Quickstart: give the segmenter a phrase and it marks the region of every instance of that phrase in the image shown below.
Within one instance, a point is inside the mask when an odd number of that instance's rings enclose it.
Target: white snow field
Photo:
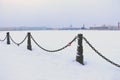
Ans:
[[[32,41],[32,51],[27,50],[27,39],[24,43],[19,46],[16,45],[11,42],[10,46],[6,44],[6,41],[2,42],[0,42],[0,80],[120,80],[120,67],[117,67],[108,62],[102,58],[97,54],[88,46],[84,40],[83,41],[83,45],[84,51],[83,56],[84,54],[84,61],[85,65],[82,65],[75,61],[76,57],[77,49],[77,41],[73,42],[72,45],[65,49],[61,51],[53,53],[42,50]],[[64,46],[74,38],[77,34],[82,33],[98,51],[115,63],[120,64],[120,37],[120,31],[88,31],[90,30],[82,31],[83,30],[72,31],[66,30],[68,31],[59,31],[55,30],[51,31],[48,30],[44,31],[29,31],[33,36],[38,43],[44,48],[52,50],[60,48]],[[15,41],[18,42],[22,41],[26,35],[28,31],[10,31],[10,34]],[[2,39],[6,36],[6,31],[0,31],[0,39]]]

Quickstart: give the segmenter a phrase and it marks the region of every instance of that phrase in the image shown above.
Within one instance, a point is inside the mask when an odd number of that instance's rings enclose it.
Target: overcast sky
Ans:
[[[96,25],[104,25],[102,24],[111,25],[117,25],[117,22],[120,22],[120,0],[0,0],[0,27],[11,27],[28,26],[28,27],[35,26],[39,26],[58,27],[67,27],[71,25],[72,25],[75,27],[81,27],[84,23],[86,27],[88,27]]]

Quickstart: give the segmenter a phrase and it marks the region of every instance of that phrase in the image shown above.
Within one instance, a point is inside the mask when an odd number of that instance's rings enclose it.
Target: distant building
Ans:
[[[90,30],[107,30],[109,28],[107,27],[102,26],[100,27],[90,27]]]
[[[9,30],[12,31],[10,30],[15,30],[15,28],[11,27],[0,27],[0,31],[5,31]]]
[[[93,30],[120,30],[120,24],[119,22],[118,26],[109,26],[111,25],[106,26],[106,25],[95,27],[91,27],[88,29]]]
[[[81,29],[87,29],[83,23],[83,27],[82,25]]]

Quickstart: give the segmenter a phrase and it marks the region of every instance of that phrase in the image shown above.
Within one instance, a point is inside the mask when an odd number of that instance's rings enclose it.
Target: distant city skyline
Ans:
[[[74,27],[82,27],[83,25],[86,27],[90,27],[96,25],[110,25],[117,26],[117,23],[120,22],[120,4],[119,6],[120,0],[0,0],[0,27],[18,27],[22,26],[33,27],[39,26],[44,27],[42,26],[51,27],[69,27],[71,24],[73,28]]]

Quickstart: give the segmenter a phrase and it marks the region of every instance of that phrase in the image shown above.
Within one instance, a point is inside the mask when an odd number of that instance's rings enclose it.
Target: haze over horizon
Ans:
[[[67,27],[71,25],[73,25],[73,27],[82,27],[83,24],[85,24],[85,27],[88,27],[96,25],[105,25],[103,24],[110,25],[117,25],[117,22],[120,22],[120,4],[119,6],[120,1],[118,0],[0,0],[0,27],[15,27],[26,26],[30,27],[39,26],[58,27]]]

